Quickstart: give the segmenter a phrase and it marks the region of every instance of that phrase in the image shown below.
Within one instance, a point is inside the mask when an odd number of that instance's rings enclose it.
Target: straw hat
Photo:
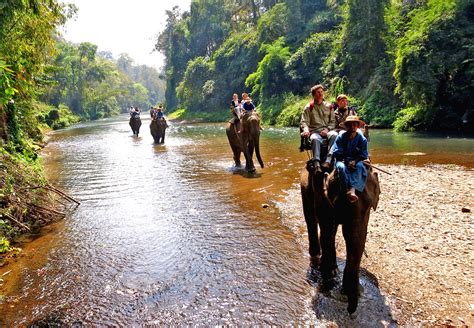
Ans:
[[[351,122],[357,122],[359,125],[359,127],[365,125],[366,123],[364,121],[360,120],[358,116],[354,115],[349,115],[344,122],[340,123],[340,127],[347,127],[346,124],[346,123]]]

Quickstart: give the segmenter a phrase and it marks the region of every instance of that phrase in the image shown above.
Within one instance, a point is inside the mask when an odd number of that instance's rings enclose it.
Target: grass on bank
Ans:
[[[229,109],[227,109],[220,111],[215,111],[209,112],[203,111],[197,112],[193,112],[186,109],[177,109],[177,110],[167,115],[166,114],[167,119],[172,120],[186,121],[201,122],[223,122],[229,120],[231,116]]]

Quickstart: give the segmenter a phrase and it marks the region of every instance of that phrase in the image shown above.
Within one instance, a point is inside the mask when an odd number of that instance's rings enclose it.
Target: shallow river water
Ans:
[[[308,277],[308,259],[301,217],[292,216],[292,208],[302,205],[284,202],[288,191],[297,188],[299,170],[307,159],[306,154],[298,152],[299,140],[295,128],[266,128],[261,137],[261,147],[265,168],[257,168],[257,174],[249,175],[232,167],[232,156],[225,134],[225,124],[173,124],[167,132],[165,145],[154,145],[148,127],[149,121],[144,120],[139,138],[133,137],[124,115],[118,118],[83,124],[53,134],[44,152],[46,170],[51,182],[82,202],[64,221],[47,228],[40,237],[24,246],[24,255],[5,277],[13,281],[0,303],[0,326],[14,326],[50,322],[106,326],[186,324],[192,325],[255,324],[285,325],[302,323],[321,324],[332,322],[350,326],[345,312],[331,313],[331,303],[317,293],[317,288]],[[474,167],[473,142],[467,139],[397,134],[387,131],[371,131],[371,154],[374,163],[425,164],[429,163],[462,164],[470,168]],[[390,310],[374,284],[368,280],[362,283],[369,297],[376,305],[366,324],[377,326],[390,323]],[[427,154],[412,156],[415,151]]]

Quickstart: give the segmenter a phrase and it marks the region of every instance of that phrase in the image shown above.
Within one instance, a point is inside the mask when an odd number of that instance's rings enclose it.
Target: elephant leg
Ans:
[[[233,156],[236,167],[241,167],[241,160],[240,162],[241,153],[240,149],[237,147],[233,146],[232,148],[234,156]]]
[[[317,218],[315,214],[314,193],[311,189],[306,189],[302,187],[301,194],[302,192],[303,210],[308,232],[309,250],[310,259],[312,267],[318,268],[320,264],[321,254],[321,249],[318,231],[318,222]]]
[[[333,218],[326,214],[323,219],[319,220],[320,232],[320,240],[322,252],[321,263],[321,267],[320,271],[324,280],[329,280],[335,277],[337,273],[336,256],[335,238],[337,230],[337,226]]]
[[[245,167],[247,171],[250,171],[255,170],[252,166],[251,164],[252,160],[250,156],[248,146],[248,141],[249,143],[248,137],[242,137],[242,146],[246,162],[246,166]]]
[[[369,213],[370,209],[369,207],[365,215],[361,213],[356,213],[350,223],[343,224],[343,234],[346,244],[346,250],[347,256],[345,270],[344,268],[342,291],[347,295],[349,304],[347,309],[350,314],[354,313],[356,310],[358,305],[359,289],[359,269],[362,256],[365,246]],[[359,216],[362,220],[358,220],[356,216]]]
[[[253,140],[250,140],[248,143],[248,163],[249,171],[251,172],[255,171],[255,167],[253,161],[254,145]]]

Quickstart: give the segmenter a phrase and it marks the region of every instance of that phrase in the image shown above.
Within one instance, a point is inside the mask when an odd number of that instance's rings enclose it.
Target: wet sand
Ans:
[[[383,169],[388,171],[394,175],[379,173],[382,193],[377,211],[371,213],[366,248],[367,256],[363,257],[361,266],[377,278],[380,290],[388,305],[395,324],[408,327],[419,326],[474,326],[474,299],[472,287],[474,275],[473,265],[474,261],[473,221],[474,199],[474,171],[457,166],[447,165],[438,165],[419,167],[411,166],[379,165]],[[289,193],[287,201],[292,203],[292,218],[299,220],[295,227],[301,234],[301,241],[306,250],[307,243],[304,219],[302,214],[299,187],[295,186]],[[345,246],[340,227],[337,238],[338,248],[338,257],[345,259]],[[468,209],[472,212],[463,212],[462,208]],[[358,316],[365,316],[358,309]]]

